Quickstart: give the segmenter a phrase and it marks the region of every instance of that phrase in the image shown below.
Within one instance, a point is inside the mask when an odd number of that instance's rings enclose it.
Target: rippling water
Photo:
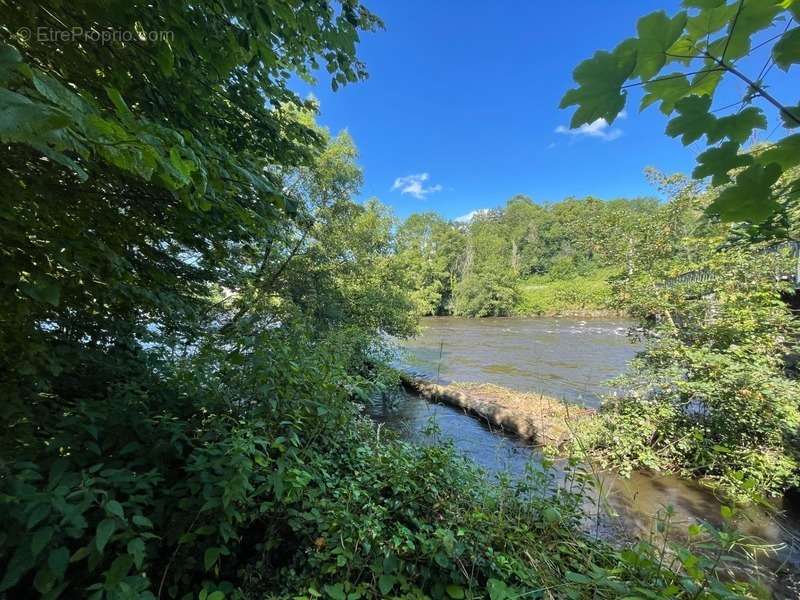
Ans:
[[[404,366],[428,377],[445,381],[486,382],[525,392],[533,391],[592,406],[599,405],[599,395],[609,390],[603,382],[622,373],[629,362],[641,348],[627,334],[633,322],[622,320],[583,320],[556,318],[522,319],[518,318],[470,319],[437,317],[423,320],[421,336],[402,342],[405,351],[402,361]]]

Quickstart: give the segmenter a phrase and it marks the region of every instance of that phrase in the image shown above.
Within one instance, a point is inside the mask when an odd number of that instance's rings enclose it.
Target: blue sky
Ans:
[[[516,193],[527,194],[540,203],[589,194],[604,199],[656,194],[642,173],[647,165],[668,172],[690,172],[701,146],[687,147],[663,134],[667,121],[655,106],[638,113],[639,90],[631,92],[626,116],[609,127],[598,126],[580,135],[566,130],[572,112],[558,109],[560,98],[573,84],[571,72],[578,63],[599,49],[611,49],[621,40],[634,34],[637,18],[660,8],[672,14],[680,8],[677,0],[575,0],[561,3],[526,0],[475,1],[471,0],[364,0],[366,5],[386,22],[386,30],[364,35],[358,52],[370,71],[369,80],[332,92],[324,76],[314,88],[298,87],[304,93],[311,90],[321,103],[320,121],[334,132],[347,128],[358,146],[365,179],[361,199],[375,196],[392,207],[398,216],[432,210],[452,219],[478,209],[500,205]]]

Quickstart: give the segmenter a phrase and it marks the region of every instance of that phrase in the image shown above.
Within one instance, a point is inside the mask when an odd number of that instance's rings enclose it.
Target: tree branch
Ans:
[[[800,125],[800,117],[796,116],[785,106],[769,93],[759,84],[755,82],[745,75],[734,66],[712,56],[706,50],[705,55],[718,64],[723,69],[728,71],[739,78],[750,86],[757,94],[772,104],[784,115],[799,125]]]

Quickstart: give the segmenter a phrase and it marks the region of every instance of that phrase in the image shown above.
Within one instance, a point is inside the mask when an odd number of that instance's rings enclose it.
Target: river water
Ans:
[[[634,323],[628,321],[599,319],[585,320],[554,318],[503,318],[469,319],[438,317],[423,320],[422,335],[402,343],[405,353],[402,359],[404,366],[429,378],[450,381],[491,383],[519,391],[537,391],[556,398],[593,406],[599,406],[599,394],[609,391],[604,382],[622,373],[639,348],[627,334]]]
[[[399,364],[404,368],[434,380],[491,383],[524,392],[540,392],[571,402],[598,407],[601,395],[609,392],[606,380],[622,373],[640,348],[627,334],[633,323],[623,320],[589,319],[481,319],[431,318],[423,320],[422,335],[404,342]],[[612,539],[644,537],[653,529],[656,512],[671,505],[675,511],[673,521],[679,529],[690,523],[704,521],[720,525],[720,502],[711,491],[692,482],[673,477],[638,473],[625,480],[607,473],[599,475],[596,499],[603,510],[592,523],[593,533]],[[375,402],[371,410],[373,418],[412,441],[426,443],[430,440],[423,431],[433,417],[444,437],[493,476],[501,472],[520,475],[529,461],[537,459],[537,452],[519,440],[488,429],[483,423],[451,407],[430,403],[416,396],[399,392],[397,397]],[[778,597],[792,597],[774,585],[775,579],[800,573],[800,511],[785,502],[776,502],[777,514],[767,514],[763,509],[754,507],[742,511],[738,520],[739,529],[763,543],[775,546],[775,552],[760,561],[769,574]]]

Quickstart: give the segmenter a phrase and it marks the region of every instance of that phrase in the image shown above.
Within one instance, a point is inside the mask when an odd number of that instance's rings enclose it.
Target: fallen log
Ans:
[[[589,409],[578,406],[572,406],[542,394],[527,394],[488,384],[452,384],[445,386],[437,384],[422,378],[401,373],[401,382],[406,389],[428,400],[458,408],[484,421],[491,426],[530,442],[534,445],[560,447],[572,437],[574,421],[594,413]]]

